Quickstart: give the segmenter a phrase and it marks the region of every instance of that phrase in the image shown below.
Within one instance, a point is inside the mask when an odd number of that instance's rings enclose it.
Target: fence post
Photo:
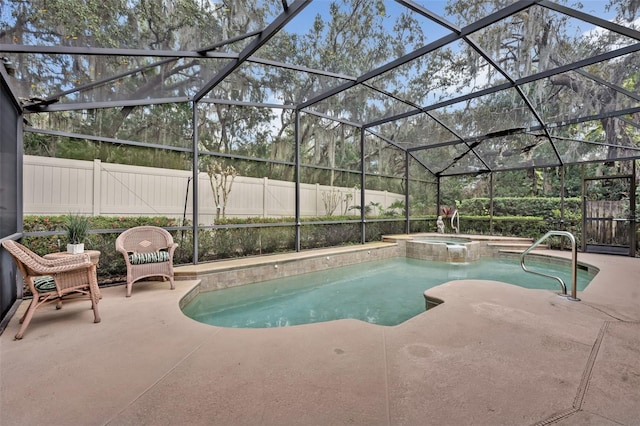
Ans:
[[[262,217],[264,218],[268,218],[267,205],[268,181],[268,177],[264,176],[266,177],[263,177],[263,186],[262,207]]]
[[[319,212],[321,199],[321,194],[320,187],[319,183],[316,183],[315,186],[316,197],[315,198],[315,215],[316,217],[320,216]]]
[[[101,172],[102,174],[101,160],[97,159],[94,159],[93,164],[93,186],[92,215],[97,216],[101,214],[101,203],[102,199],[101,194]]]

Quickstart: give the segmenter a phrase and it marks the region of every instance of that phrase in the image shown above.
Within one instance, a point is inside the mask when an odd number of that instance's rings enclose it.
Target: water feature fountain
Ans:
[[[464,263],[479,260],[481,251],[479,242],[471,240],[467,238],[453,237],[417,237],[411,240],[406,241],[406,256],[411,258],[440,261],[454,263]]]
[[[460,244],[446,244],[447,254],[447,262],[457,262],[455,263],[462,262],[468,262],[467,250],[467,246]]]

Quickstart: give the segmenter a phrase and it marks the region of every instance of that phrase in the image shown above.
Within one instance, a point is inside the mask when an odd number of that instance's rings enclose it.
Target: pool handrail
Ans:
[[[574,235],[567,231],[557,231],[553,230],[548,232],[542,237],[540,238],[525,250],[520,257],[522,269],[526,272],[550,278],[555,279],[559,282],[562,288],[562,296],[566,297],[570,300],[575,301],[581,301],[577,296],[577,244]],[[551,236],[564,236],[570,239],[572,247],[572,276],[571,295],[567,295],[567,288],[565,283],[560,277],[539,272],[528,270],[525,265],[525,256],[536,247]]]
[[[456,234],[460,233],[459,232],[459,214],[457,208],[452,215],[451,218],[451,225],[452,229],[454,229]],[[454,224],[454,219],[457,219],[457,221],[455,225]]]

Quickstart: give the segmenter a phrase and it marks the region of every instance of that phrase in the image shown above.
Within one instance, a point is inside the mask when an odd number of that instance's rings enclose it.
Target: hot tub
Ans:
[[[453,237],[442,235],[442,237],[438,236],[425,236],[417,237],[406,241],[406,256],[410,258],[457,263],[464,263],[479,260],[481,252],[480,247],[480,243],[467,238]]]

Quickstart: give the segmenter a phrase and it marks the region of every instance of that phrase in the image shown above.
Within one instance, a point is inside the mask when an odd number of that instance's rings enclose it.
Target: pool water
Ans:
[[[349,318],[357,319],[375,324],[391,326],[399,324],[425,311],[424,291],[445,282],[458,279],[481,279],[501,281],[528,288],[559,291],[560,287],[556,280],[525,273],[517,260],[499,259],[482,259],[475,262],[459,264],[421,260],[400,257],[375,262],[371,262],[226,289],[201,293],[183,308],[183,313],[195,320],[215,326],[245,328],[265,328],[297,325]],[[571,272],[568,266],[531,262],[527,261],[528,269],[560,276],[571,290]],[[583,290],[594,276],[587,271],[578,269],[578,290]]]
[[[448,245],[459,245],[472,242],[470,239],[464,238],[448,237],[450,238],[426,237],[417,237],[410,241],[426,243],[442,243]]]

